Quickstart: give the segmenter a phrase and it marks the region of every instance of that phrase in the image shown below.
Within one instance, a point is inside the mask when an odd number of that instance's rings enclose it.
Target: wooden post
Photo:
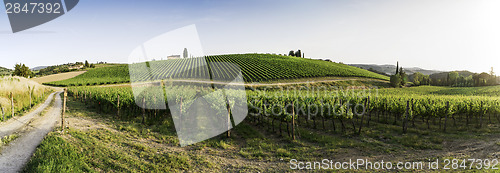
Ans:
[[[446,104],[446,109],[447,111],[445,115],[445,119],[444,123],[443,132],[446,132],[447,122],[448,117],[449,105],[449,101],[447,101]]]
[[[63,106],[61,118],[61,129],[63,133],[64,131],[64,117],[66,109],[66,105],[67,93],[67,88],[64,89],[63,100]]]
[[[403,124],[403,133],[406,133],[407,131],[407,123],[409,112],[409,101],[407,101],[406,113],[405,116]]]
[[[181,96],[180,101],[180,108],[179,113],[180,111],[179,116],[179,120],[180,124],[179,122],[180,126],[179,124],[179,130],[181,130],[183,126],[182,127],[183,123],[182,110],[183,103],[183,99]]]
[[[361,118],[360,124],[359,128],[358,135],[361,134],[363,123],[364,117],[366,113],[367,108],[366,110],[367,103],[369,99],[369,97],[365,100],[364,105],[364,109],[365,109]]]
[[[367,127],[369,127],[371,119],[371,113],[369,107],[370,109],[370,98],[368,95],[367,102],[366,113],[368,114],[368,118]]]
[[[5,116],[4,107],[1,107],[2,115],[2,121],[5,121]]]
[[[32,107],[32,91],[30,87],[28,86],[29,93],[30,101],[30,110]]]
[[[292,139],[295,140],[295,115],[294,104],[292,101]]]
[[[12,92],[10,93],[11,97],[11,106],[12,110],[11,108],[12,116],[11,118],[15,117],[14,116],[15,109],[14,105],[13,94]]]
[[[143,107],[142,108],[142,122],[144,125],[145,121],[145,98],[143,95],[142,103]]]
[[[117,115],[119,118],[120,114],[120,95],[118,95],[117,102]]]
[[[157,116],[157,110],[159,109],[154,109],[154,116],[155,120]],[[152,97],[154,97],[154,104],[157,104],[157,100],[156,95]]]
[[[482,122],[483,118],[483,114],[484,116],[483,109],[483,101],[481,101],[480,112],[481,116],[480,114],[480,121],[479,128],[482,128],[483,120]]]

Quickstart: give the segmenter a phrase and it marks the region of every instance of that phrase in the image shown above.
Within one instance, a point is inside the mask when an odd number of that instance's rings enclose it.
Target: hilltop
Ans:
[[[0,76],[10,75],[11,74],[13,70],[5,68],[6,67],[0,67]]]
[[[217,77],[216,74],[226,77],[227,74],[232,74],[234,68],[223,65],[217,65],[218,62],[228,62],[237,65],[241,70],[245,83],[258,82],[263,82],[287,79],[294,79],[324,77],[358,77],[384,80],[388,80],[388,77],[362,69],[342,64],[320,60],[308,59],[289,56],[274,55],[268,54],[232,54],[230,55],[220,55],[208,56],[204,58],[195,58],[152,61],[148,63],[152,67],[156,67],[152,71],[154,79],[179,78],[195,78],[193,79]],[[102,84],[123,83],[130,82],[128,65],[117,65],[115,66],[92,69],[83,74],[67,80],[47,83],[45,84],[57,86],[99,85]],[[198,68],[192,71],[183,73],[174,73],[187,67],[195,67],[200,64],[206,64],[207,61],[209,65],[208,68]],[[215,74],[209,75],[208,69],[212,70]]]
[[[394,74],[396,70],[396,66],[394,65],[384,65],[366,64],[350,64],[348,65],[352,66],[368,70],[372,69],[372,70],[383,73],[387,75],[392,75]],[[425,75],[429,75],[442,72],[444,71],[432,70],[428,70],[417,67],[415,67],[407,68],[403,67],[404,71],[408,74],[412,74],[418,72],[419,72]]]

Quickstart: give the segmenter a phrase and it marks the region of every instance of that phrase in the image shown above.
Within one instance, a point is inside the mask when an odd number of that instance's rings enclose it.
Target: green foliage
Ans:
[[[188,58],[189,55],[188,52],[187,48],[184,48],[183,53],[183,58]]]
[[[125,83],[130,81],[129,77],[128,66],[126,65],[120,65],[116,66],[92,69],[82,74],[70,79],[60,81],[45,83],[43,83],[47,85],[58,86],[80,86],[95,85],[108,84]]]
[[[59,65],[49,66],[39,70],[35,75],[38,76],[44,76],[54,74],[63,73],[67,72],[76,71],[82,68],[86,68],[89,66],[85,65],[89,63],[86,61],[87,63],[80,62],[70,63]]]
[[[297,50],[295,53],[295,57],[300,57],[298,58],[302,57],[302,53],[301,50]]]
[[[391,87],[392,86],[397,88],[401,87],[401,78],[399,74],[395,74],[397,75],[392,75],[390,78]]]
[[[77,147],[76,145],[73,145],[67,142],[63,138],[56,136],[53,132],[45,138],[36,151],[30,161],[26,166],[22,172],[94,172],[86,162],[89,158],[85,157]]]
[[[9,69],[3,67],[0,67],[0,76],[6,76],[11,74],[13,72],[11,71],[13,70]]]
[[[456,85],[460,76],[458,73],[459,72],[454,71],[452,73],[451,71],[448,75],[448,85],[452,86]]]
[[[406,73],[401,66],[399,71],[400,79],[401,86],[405,86],[408,80]]]

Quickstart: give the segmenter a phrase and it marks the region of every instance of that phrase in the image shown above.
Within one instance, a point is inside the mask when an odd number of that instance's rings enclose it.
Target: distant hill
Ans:
[[[44,69],[50,66],[39,66],[37,67],[31,68],[32,71],[38,71],[42,69]]]
[[[396,70],[396,66],[394,65],[386,65],[366,64],[350,64],[348,65],[352,66],[368,70],[370,69],[390,75],[394,74]],[[428,70],[416,67],[407,68],[403,67],[404,71],[408,74],[412,74],[418,72],[419,72],[425,75],[429,75],[443,72],[443,71],[432,70]]]
[[[0,67],[0,76],[10,75],[11,74],[13,70],[2,67]]]
[[[430,78],[434,80],[440,79],[442,80],[446,80],[448,76],[449,72],[440,72],[442,73],[437,73],[430,75]],[[471,75],[475,74],[475,73],[468,71],[455,71],[461,76],[467,77]]]

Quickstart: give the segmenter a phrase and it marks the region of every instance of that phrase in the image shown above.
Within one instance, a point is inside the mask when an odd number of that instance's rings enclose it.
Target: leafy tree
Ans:
[[[421,85],[425,82],[423,82],[424,78],[424,74],[420,73],[421,72],[417,72],[413,74],[414,78],[413,76],[413,83],[417,86]]]
[[[91,63],[90,68],[95,68],[95,66],[96,65],[92,64]]]
[[[302,57],[302,54],[300,49],[296,51],[295,54],[296,57]]]
[[[291,50],[288,55],[289,56],[295,56],[295,54],[293,50]]]
[[[84,67],[86,68],[90,67],[90,66],[87,60],[86,59]]]
[[[490,75],[487,82],[489,86],[490,85],[496,85],[497,83],[497,79],[495,74],[494,71],[493,67],[492,66],[490,72],[489,76]]]
[[[401,76],[398,74],[394,74],[396,75],[392,75],[390,78],[390,82],[393,87],[399,88],[401,85]]]
[[[458,72],[454,71],[449,73],[448,74],[448,85],[453,86],[457,84],[458,79],[460,76]]]
[[[430,85],[431,82],[430,77],[429,75],[424,75],[422,79],[422,82],[419,84],[424,85]]]

